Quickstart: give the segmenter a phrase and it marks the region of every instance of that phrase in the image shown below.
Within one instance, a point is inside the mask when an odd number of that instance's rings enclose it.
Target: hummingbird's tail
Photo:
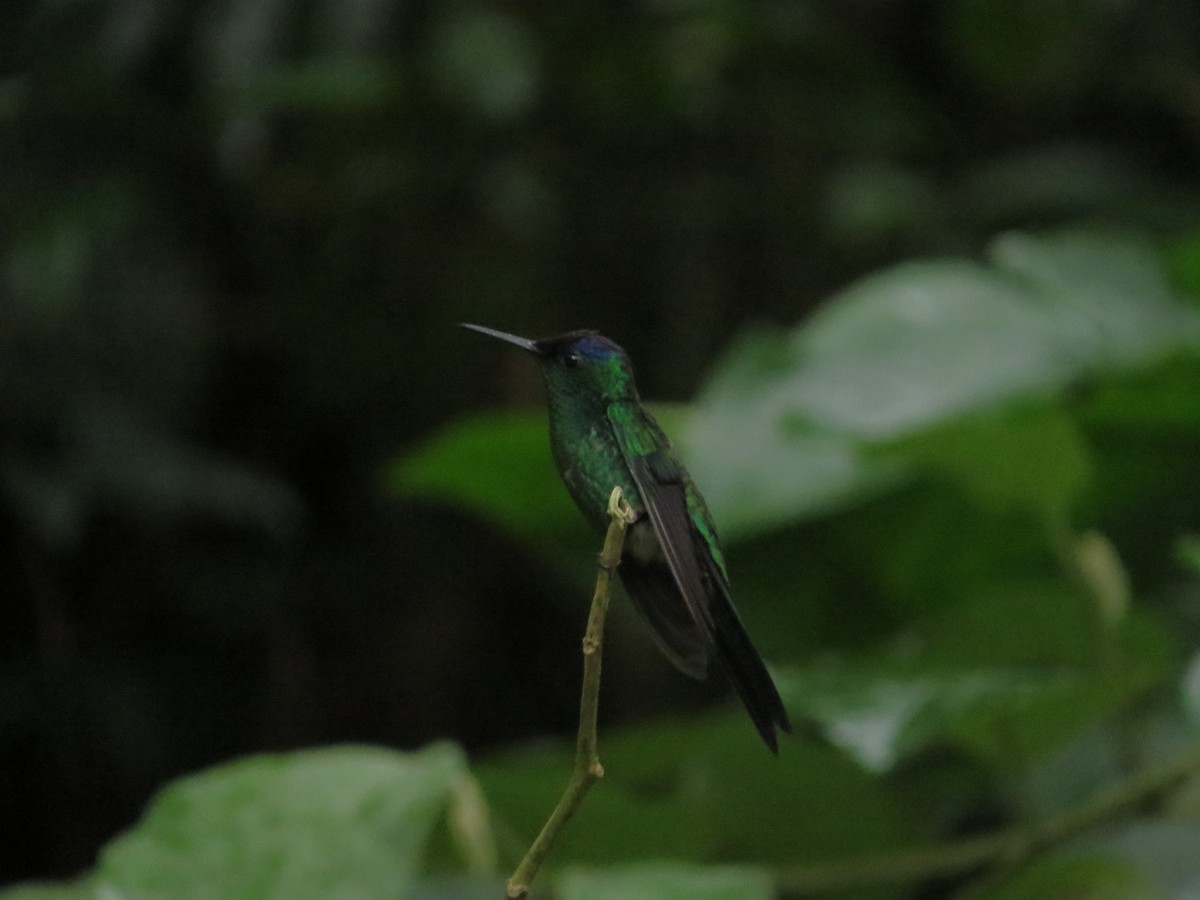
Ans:
[[[720,588],[707,590],[696,605],[697,615],[690,612],[694,605],[683,602],[678,586],[667,569],[660,565],[642,563],[626,556],[619,570],[621,580],[633,603],[648,623],[659,647],[671,662],[685,674],[698,679],[705,677],[708,660],[715,656],[728,676],[762,739],[774,753],[778,753],[777,728],[790,733],[791,725],[770,674],[750,640],[727,594]],[[710,584],[723,584],[716,572]]]
[[[792,729],[786,712],[773,680],[758,652],[753,645],[732,604],[724,591],[709,594],[709,611],[712,623],[711,638],[717,650],[717,657],[743,703],[761,737],[773,753],[778,754],[776,727],[790,734]]]

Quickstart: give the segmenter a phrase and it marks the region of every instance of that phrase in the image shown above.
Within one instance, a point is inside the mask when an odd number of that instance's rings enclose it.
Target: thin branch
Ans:
[[[507,898],[524,897],[557,836],[574,813],[591,787],[604,774],[597,753],[597,721],[602,655],[603,636],[612,576],[620,562],[626,529],[633,519],[633,514],[619,487],[615,487],[610,496],[608,511],[611,520],[599,560],[596,583],[587,628],[583,642],[584,671],[574,769],[565,791],[536,839],[506,884]]]
[[[912,882],[962,875],[989,866],[1017,867],[1037,855],[1173,788],[1180,782],[1200,772],[1200,748],[1199,744],[1168,764],[1142,771],[1075,808],[1036,824],[929,848],[867,858],[781,870],[776,874],[775,883],[781,894],[816,894],[891,883]]]

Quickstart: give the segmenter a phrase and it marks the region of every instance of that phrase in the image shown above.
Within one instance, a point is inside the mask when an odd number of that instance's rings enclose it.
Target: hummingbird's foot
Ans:
[[[608,504],[608,515],[614,519],[623,520],[627,525],[633,523],[636,519],[636,513],[625,498],[622,489],[618,486],[613,488]]]

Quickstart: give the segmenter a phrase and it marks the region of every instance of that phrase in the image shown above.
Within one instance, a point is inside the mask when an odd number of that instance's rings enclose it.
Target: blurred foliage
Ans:
[[[558,897],[774,897],[797,871],[847,864],[867,871],[908,850],[940,854],[961,839],[1059,816],[1195,741],[1200,714],[1200,105],[1200,8],[1190,1],[827,0],[804,4],[679,0],[564,5],[405,0],[19,0],[0,9],[0,556],[0,880],[6,900],[62,897],[493,897],[567,778],[569,750],[530,738],[573,731],[579,633],[596,549],[552,473],[542,413],[471,410],[539,405],[542,393],[528,361],[454,332],[456,320],[536,335],[596,326],[624,345],[722,526],[739,606],[793,710],[829,742],[789,741],[774,761],[736,709],[711,710],[723,686],[678,679],[619,603],[608,646],[601,755],[608,771],[553,857],[547,883]],[[1198,891],[1195,778],[1013,868],[900,878],[841,892],[844,897],[1183,898]]]

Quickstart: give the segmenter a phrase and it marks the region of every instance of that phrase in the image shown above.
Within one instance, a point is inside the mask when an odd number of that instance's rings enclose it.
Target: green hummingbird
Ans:
[[[575,331],[542,340],[532,340],[465,322],[464,327],[521,347],[537,360],[548,391],[550,447],[562,479],[581,513],[601,532],[608,524],[607,505],[613,486],[620,486],[636,517],[628,528],[619,575],[628,596],[646,620],[661,651],[682,672],[698,680],[706,677],[709,660],[715,657],[734,686],[761,737],[773,753],[778,753],[776,728],[792,730],[774,683],[733,606],[724,556],[712,518],[703,499],[665,434],[640,401],[628,355],[615,343],[594,331]]]

